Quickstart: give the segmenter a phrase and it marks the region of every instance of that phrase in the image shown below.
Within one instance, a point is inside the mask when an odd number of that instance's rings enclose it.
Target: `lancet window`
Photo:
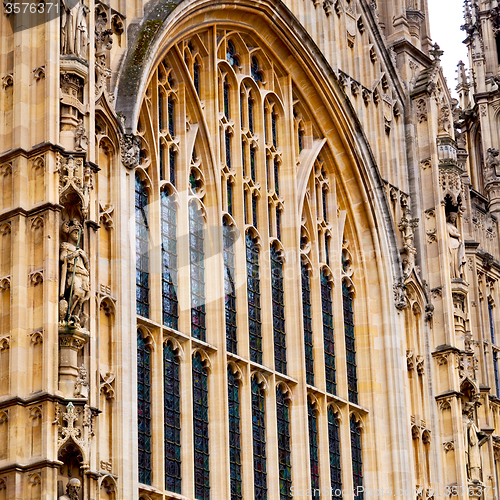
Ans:
[[[278,447],[279,473],[279,478],[280,500],[287,500],[292,499],[291,486],[291,443],[290,420],[290,403],[288,394],[283,388],[279,386],[276,391],[277,411]]]
[[[358,497],[362,500],[364,499],[364,493],[362,492],[363,480],[362,446],[361,426],[359,420],[357,420],[354,414],[352,414],[350,420],[351,451],[353,478],[353,485],[355,490],[359,492]]]
[[[335,358],[334,333],[333,324],[332,284],[326,271],[323,269],[321,273],[321,294],[322,312],[323,326],[324,348],[326,379],[326,388],[328,393],[336,394],[336,381]]]
[[[196,500],[209,500],[210,496],[210,481],[209,436],[208,399],[208,374],[200,354],[196,353],[193,357],[192,371],[193,383],[193,426],[194,434],[193,438],[194,446],[194,462],[195,496]]]
[[[308,418],[309,440],[310,470],[311,488],[313,499],[315,496],[319,498],[320,486],[319,461],[318,423],[317,409],[309,397],[308,402]]]
[[[313,345],[312,320],[312,308],[310,279],[310,275],[306,265],[303,261],[301,267],[302,295],[302,305],[304,337],[306,373],[306,382],[311,385],[314,385],[314,368]]]
[[[139,469],[139,482],[150,486],[152,478],[152,430],[151,426],[152,414],[151,373],[151,353],[144,339],[142,330],[137,330],[137,381],[138,405],[137,409],[138,413],[138,447]]]
[[[353,296],[346,280],[343,280],[342,285],[343,309],[344,328],[346,352],[347,371],[348,391],[348,395],[349,401],[358,404],[357,374],[354,325],[353,300]]]
[[[242,499],[242,471],[241,448],[241,432],[240,399],[240,390],[239,381],[236,374],[231,367],[228,367],[227,373],[228,377],[229,429],[230,465],[230,478],[231,500],[235,500]]]
[[[205,265],[204,260],[205,256],[204,245],[204,220],[203,215],[196,202],[192,200],[189,205],[189,243],[191,267],[191,333],[194,338],[204,341],[206,340],[205,314]]]
[[[164,431],[165,475],[165,489],[177,493],[181,494],[181,422],[180,399],[180,366],[179,359],[171,343],[167,342],[163,348],[164,395]]]
[[[329,405],[328,412],[328,439],[330,463],[330,473],[331,487],[334,492],[337,490],[342,491],[341,463],[340,444],[340,427],[338,418],[333,407]],[[339,494],[334,496],[340,496]]]
[[[255,362],[262,364],[262,341],[261,304],[260,281],[259,248],[257,240],[249,233],[247,233],[246,238],[247,285],[248,303],[249,338],[250,346],[250,359]]]
[[[274,244],[271,248],[271,277],[272,299],[273,321],[274,344],[275,364],[275,370],[286,375],[287,367],[286,344],[285,321],[284,288],[283,277],[283,266],[282,257]]]
[[[138,174],[136,174],[135,183],[135,207],[136,245],[136,300],[137,314],[145,317],[149,317],[149,235],[148,212],[148,196],[144,182],[142,182]]]
[[[493,366],[494,370],[496,395],[500,397],[500,383],[498,365],[498,352],[496,349],[496,343],[494,322],[493,311],[493,305],[491,301],[488,301],[488,306],[489,322],[491,339],[492,347]]]
[[[236,300],[235,271],[235,258],[234,245],[235,243],[234,228],[229,225],[225,218],[223,221],[223,248],[224,270],[225,315],[226,333],[226,346],[228,351],[237,355],[237,323]]]
[[[251,381],[252,403],[252,418],[253,440],[253,457],[254,479],[254,494],[256,500],[267,500],[267,475],[266,452],[266,435],[265,412],[265,391],[260,385],[255,375]]]

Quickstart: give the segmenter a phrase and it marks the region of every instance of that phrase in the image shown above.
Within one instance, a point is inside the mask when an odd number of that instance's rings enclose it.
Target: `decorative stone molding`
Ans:
[[[416,368],[417,372],[419,375],[423,375],[424,373],[424,357],[420,355],[417,355],[415,360],[416,362]]]
[[[407,350],[406,352],[407,370],[410,371],[414,369],[414,354],[413,350]]]
[[[406,308],[408,304],[405,292],[406,290],[406,286],[402,280],[400,280],[393,284],[393,290],[395,298],[395,305],[397,309],[401,311]]]
[[[2,79],[2,87],[5,91],[8,88],[13,86],[14,85],[13,74],[12,73],[5,75]]]
[[[45,78],[45,65],[43,65],[33,70],[33,74],[35,81],[39,82],[38,81]]]
[[[100,373],[100,392],[103,393],[108,401],[113,401],[115,397],[115,391],[114,387],[115,379],[115,372],[108,372],[104,375]]]
[[[448,441],[443,443],[443,448],[446,454],[447,453],[451,451],[454,451],[455,449],[454,441]]]
[[[121,154],[122,164],[127,168],[132,169],[138,166],[140,161],[140,146],[141,142],[139,137],[132,134],[121,134],[120,137]]]

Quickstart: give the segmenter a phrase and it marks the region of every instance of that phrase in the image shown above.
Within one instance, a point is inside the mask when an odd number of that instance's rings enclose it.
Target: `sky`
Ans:
[[[456,85],[456,71],[458,62],[461,60],[468,66],[466,46],[462,42],[466,36],[465,32],[459,29],[464,22],[463,13],[463,0],[428,0],[428,5],[430,13],[431,36],[433,41],[439,45],[444,52],[441,61],[444,73],[453,95],[456,95],[455,89]]]

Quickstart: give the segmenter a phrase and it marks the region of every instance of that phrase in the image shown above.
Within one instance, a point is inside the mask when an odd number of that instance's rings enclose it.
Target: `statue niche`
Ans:
[[[73,55],[85,60],[87,59],[89,38],[88,33],[88,24],[87,17],[90,10],[81,0],[75,3],[74,1],[62,0],[61,29],[61,55]]]
[[[62,242],[60,248],[60,260],[61,264],[60,285],[59,318],[61,323],[79,328],[84,328],[87,319],[87,315],[84,311],[84,306],[90,297],[89,259],[82,247],[82,226],[77,218],[63,223],[62,228],[62,234],[67,237],[67,241]]]

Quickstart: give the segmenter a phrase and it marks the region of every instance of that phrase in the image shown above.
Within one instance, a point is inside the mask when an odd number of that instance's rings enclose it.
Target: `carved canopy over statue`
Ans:
[[[465,250],[463,241],[462,241],[460,232],[457,227],[457,212],[450,212],[447,217],[447,222],[448,244],[450,263],[450,274],[452,279],[458,278],[462,278],[463,268],[466,262],[465,257]]]
[[[81,247],[82,224],[76,219],[63,223],[62,232],[68,236],[68,241],[61,243],[60,250],[61,271],[60,286],[60,320],[65,322],[72,323],[76,326],[84,326],[86,316],[83,310],[84,304],[90,299],[89,260],[87,255]]]

